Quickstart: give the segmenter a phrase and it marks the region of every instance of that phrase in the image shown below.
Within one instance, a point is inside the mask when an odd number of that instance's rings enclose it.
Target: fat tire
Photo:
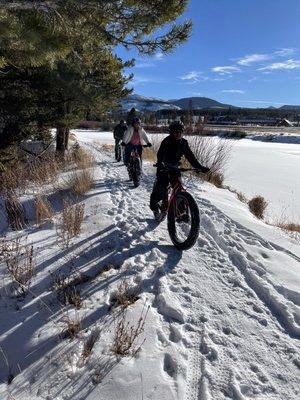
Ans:
[[[134,187],[138,187],[140,183],[141,168],[140,161],[141,160],[135,159],[132,165],[132,178],[134,186]]]
[[[119,162],[121,161],[121,150],[120,146],[118,146],[116,154],[116,161]]]
[[[168,231],[173,244],[179,250],[187,250],[191,248],[195,243],[199,235],[200,225],[200,218],[199,209],[196,202],[192,196],[192,195],[187,192],[181,192],[177,193],[169,208],[168,213]],[[177,237],[176,230],[176,219],[174,211],[175,203],[177,197],[183,197],[187,203],[190,210],[191,218],[191,229],[190,233],[187,238],[184,242],[179,241]]]

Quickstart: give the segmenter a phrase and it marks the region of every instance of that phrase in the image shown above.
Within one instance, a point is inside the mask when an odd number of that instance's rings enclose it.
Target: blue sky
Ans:
[[[284,104],[300,104],[300,0],[191,0],[183,18],[192,19],[194,25],[192,35],[188,42],[178,47],[172,54],[164,55],[159,53],[152,57],[142,57],[133,51],[118,48],[118,54],[124,59],[136,58],[136,66],[128,70],[136,76],[129,86],[134,88],[134,92],[142,95],[168,99],[195,96],[205,96],[222,102],[244,107],[257,107],[280,106]]]

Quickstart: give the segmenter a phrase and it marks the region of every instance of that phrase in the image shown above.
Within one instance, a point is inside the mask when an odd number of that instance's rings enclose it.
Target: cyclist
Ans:
[[[202,166],[196,158],[190,148],[187,140],[181,137],[184,131],[184,126],[181,121],[175,121],[170,124],[169,129],[169,135],[162,142],[157,154],[157,175],[150,198],[150,208],[153,212],[156,219],[160,212],[158,205],[159,202],[167,197],[167,189],[170,182],[172,185],[176,183],[180,174],[177,170],[171,173],[164,171],[164,167],[178,167],[183,156],[185,156],[193,168],[197,169],[197,172],[205,173],[209,172],[209,168]]]
[[[152,146],[149,140],[145,131],[141,126],[141,122],[139,118],[135,117],[132,122],[132,126],[128,127],[127,131],[126,131],[121,145],[125,146],[124,157],[124,164],[128,167],[132,150],[136,148],[141,159],[142,155],[142,149],[145,144],[149,147]],[[131,178],[130,175],[129,173],[129,178]]]
[[[123,140],[124,135],[127,129],[127,126],[124,120],[120,120],[119,124],[116,125],[114,129],[113,134],[115,141],[115,158],[118,159],[118,147],[119,143]]]

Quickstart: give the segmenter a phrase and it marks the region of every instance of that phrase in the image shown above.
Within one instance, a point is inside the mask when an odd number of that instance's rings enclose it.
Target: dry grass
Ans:
[[[21,230],[26,227],[26,214],[25,210],[23,206],[20,202],[17,196],[14,191],[10,191],[6,193],[5,204],[5,206],[9,223],[10,227],[14,230]]]
[[[82,196],[94,187],[94,176],[93,171],[88,169],[84,169],[84,170],[77,171],[73,171],[66,180],[64,186],[72,191],[75,195]]]
[[[219,188],[223,188],[224,179],[224,175],[220,172],[212,172],[208,173],[206,177],[205,177],[207,181],[211,183],[217,187]]]
[[[248,201],[248,206],[251,213],[255,215],[257,218],[262,219],[264,218],[266,208],[268,204],[266,200],[261,196],[257,196]]]
[[[80,291],[77,286],[87,281],[88,277],[80,273],[69,275],[71,276],[66,276],[55,272],[51,274],[53,281],[52,285],[52,289],[57,293],[57,298],[60,303],[66,305],[73,305],[76,309],[80,309],[82,306],[82,302],[83,302]]]
[[[82,328],[82,322],[80,317],[78,316],[80,315],[76,315],[76,316],[72,318],[73,317],[68,316],[63,319],[64,324],[65,322],[65,327],[62,332],[64,336],[70,337],[72,339],[76,338],[78,335],[78,334]]]
[[[37,196],[35,200],[35,210],[36,224],[41,227],[42,222],[46,220],[52,220],[54,213],[53,209],[50,203],[45,197],[41,196]]]
[[[93,155],[92,154],[81,147],[78,142],[75,142],[71,149],[71,155],[78,169],[84,169],[91,168],[95,166],[95,159]]]
[[[131,325],[127,320],[127,315],[126,310],[122,313],[117,324],[114,338],[113,343],[111,349],[114,354],[118,357],[129,356],[135,356],[140,349],[145,340],[145,338],[139,345],[135,345],[138,338],[143,332],[146,319],[148,313],[149,307],[145,310],[145,304],[139,318],[135,325]]]
[[[280,228],[290,232],[297,233],[299,233],[300,235],[300,224],[290,223],[282,223],[284,224],[279,224],[279,226]]]
[[[58,234],[62,240],[64,247],[68,247],[72,239],[80,233],[83,220],[84,216],[84,204],[80,203],[76,204],[72,204],[69,200],[64,200],[63,210],[59,225],[57,231]]]
[[[140,291],[140,287],[136,286],[130,285],[126,279],[124,279],[117,288],[116,292],[112,294],[110,299],[111,307],[111,308],[119,306],[123,309],[127,308],[130,305],[136,302],[139,298]]]
[[[10,250],[10,254],[6,257],[5,261],[7,266],[7,271],[12,281],[14,291],[17,296],[26,295],[30,288],[35,271],[35,267],[33,246],[29,245],[21,246],[20,240],[18,237],[15,241],[13,246]]]
[[[83,359],[85,359],[89,358],[92,352],[92,350],[95,344],[99,338],[100,334],[100,330],[97,328],[95,328],[91,333],[85,342],[82,354]]]
[[[31,161],[28,162],[27,167],[28,174],[28,178],[30,182],[35,183],[40,186],[49,183],[54,183],[57,181],[59,172],[62,167],[63,167],[61,163],[56,159],[54,155],[47,155],[42,157],[37,157]]]

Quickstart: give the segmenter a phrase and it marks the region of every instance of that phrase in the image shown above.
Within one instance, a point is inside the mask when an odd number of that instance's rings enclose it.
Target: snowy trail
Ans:
[[[60,263],[58,256],[62,251],[53,254],[55,243],[40,250],[45,266],[68,272],[69,265],[87,276],[87,282],[83,283],[84,307],[77,312],[82,316],[84,332],[74,342],[57,341],[57,329],[60,322],[59,313],[50,322],[33,299],[23,306],[16,324],[20,342],[16,346],[16,352],[25,349],[29,355],[18,354],[13,361],[23,369],[11,383],[9,392],[15,399],[96,400],[100,399],[123,400],[141,399],[164,400],[240,400],[244,399],[269,400],[295,400],[299,398],[300,378],[299,340],[300,336],[299,291],[296,287],[298,278],[285,285],[272,275],[272,267],[287,265],[292,272],[299,267],[299,259],[292,250],[269,241],[226,215],[204,195],[207,188],[191,180],[186,185],[197,201],[201,216],[200,235],[194,247],[187,252],[179,252],[171,245],[165,221],[157,226],[148,207],[155,171],[149,163],[144,162],[141,187],[133,189],[124,166],[112,160],[112,153],[92,142],[81,141],[81,144],[93,152],[97,161],[96,186],[84,200],[86,207],[85,230],[68,255],[71,260]],[[109,312],[112,300],[119,284],[125,277],[130,285],[140,289],[140,299],[128,309],[132,318],[136,320],[145,300],[150,307],[145,326],[143,349],[133,358],[127,357],[118,362],[112,359],[109,348],[113,334],[113,314]],[[102,331],[90,360],[84,364],[80,358],[85,338],[94,328]],[[49,274],[41,269],[37,285],[41,298],[54,302],[49,293]],[[31,318],[33,332],[22,331],[28,305],[37,312]],[[12,347],[13,336],[0,336],[0,340]],[[103,376],[100,383],[95,385],[92,381],[99,370]],[[32,241],[40,240],[39,233],[32,233]],[[0,382],[0,399],[4,392]]]
[[[273,253],[281,250],[228,218],[208,201],[201,198],[201,191],[194,193],[201,210],[201,232],[197,244],[188,252],[181,253],[164,243],[169,242],[165,224],[155,228],[152,221],[144,218],[151,215],[147,207],[153,178],[148,176],[149,166],[144,165],[145,174],[140,188],[133,190],[116,186],[111,192],[112,202],[115,206],[116,215],[115,219],[118,229],[132,238],[130,246],[134,254],[132,265],[136,267],[136,273],[142,272],[143,290],[154,294],[152,305],[162,317],[162,328],[158,332],[158,340],[163,343],[167,342],[172,351],[165,353],[164,368],[173,379],[178,381],[177,370],[181,363],[174,356],[179,342],[185,348],[184,357],[188,357],[187,371],[181,373],[187,377],[184,399],[215,399],[223,396],[238,399],[259,394],[276,398],[294,399],[300,382],[297,376],[297,343],[292,337],[299,337],[299,327],[289,312],[272,291],[273,287],[259,277],[264,275],[263,261]],[[118,167],[109,158],[105,174],[110,179],[122,182],[126,177],[125,169]],[[260,258],[255,259],[246,249],[250,246],[259,247]]]

